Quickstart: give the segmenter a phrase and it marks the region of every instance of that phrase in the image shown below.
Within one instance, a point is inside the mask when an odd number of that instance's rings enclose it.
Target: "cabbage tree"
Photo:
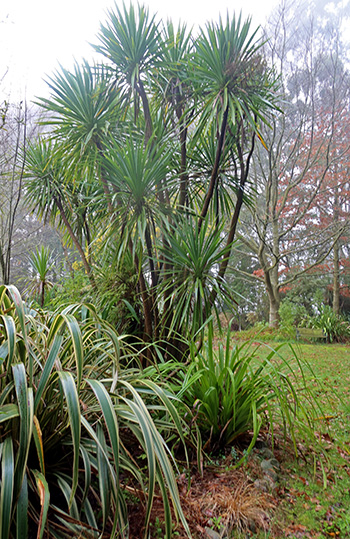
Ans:
[[[276,76],[265,65],[260,52],[261,43],[256,32],[251,30],[251,21],[233,16],[208,24],[195,35],[182,26],[159,22],[143,6],[115,7],[109,11],[106,23],[101,25],[95,48],[102,55],[101,65],[76,65],[72,72],[62,69],[49,78],[50,97],[39,100],[50,125],[49,138],[55,140],[56,156],[65,169],[62,184],[71,194],[83,185],[89,185],[88,207],[96,224],[89,248],[102,241],[106,248],[99,252],[99,263],[107,266],[132,254],[139,295],[142,301],[143,315],[139,330],[146,342],[162,339],[168,341],[196,334],[215,306],[233,300],[225,284],[225,275],[242,205],[249,200],[249,169],[257,138],[263,143],[261,128],[276,111]],[[188,286],[188,259],[192,256],[189,241],[190,228],[204,253],[213,252],[206,260],[205,270],[196,275],[196,284]],[[36,207],[36,189],[39,204],[40,187],[32,187],[31,204]],[[91,263],[86,271],[92,276],[98,263]],[[193,264],[203,268],[202,261],[193,260]],[[179,304],[186,311],[179,316]],[[184,282],[178,281],[182,271]]]

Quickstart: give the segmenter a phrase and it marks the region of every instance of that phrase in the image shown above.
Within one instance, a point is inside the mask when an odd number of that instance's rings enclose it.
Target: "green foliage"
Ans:
[[[341,342],[345,340],[350,338],[350,324],[346,319],[339,315],[335,314],[330,306],[324,305],[321,309],[319,314],[310,320],[310,325],[315,328],[319,328],[323,330],[327,337],[327,342]]]
[[[148,10],[142,6],[135,10],[134,6],[130,5],[129,9],[124,5],[122,10],[115,5],[115,11],[110,10],[108,14],[108,20],[107,24],[101,26],[100,31],[98,36],[100,44],[94,47],[95,49],[109,59],[114,65],[117,72],[127,84],[133,88],[140,83],[140,76],[148,68],[153,66],[154,60],[158,61],[159,55],[159,35],[154,16],[150,18]]]
[[[60,282],[56,283],[50,295],[50,302],[45,304],[54,309],[58,309],[73,303],[93,303],[103,320],[108,322],[120,333],[139,333],[139,327],[141,323],[140,301],[137,292],[137,276],[134,271],[133,265],[126,259],[122,264],[116,265],[103,262],[96,276],[98,291],[93,290],[86,275],[82,269],[74,270],[73,275],[65,275]]]
[[[220,342],[215,350],[212,331],[210,327],[203,349],[196,354],[196,348],[192,348],[192,363],[183,375],[183,386],[178,396],[185,401],[192,410],[197,425],[206,440],[206,444],[213,448],[228,445],[244,433],[252,430],[253,436],[248,451],[253,447],[263,422],[267,422],[272,431],[275,421],[285,428],[295,440],[295,425],[311,425],[311,412],[306,412],[305,405],[294,388],[293,381],[298,370],[303,373],[308,367],[299,361],[293,350],[294,362],[284,360],[280,352],[282,345],[275,348],[267,347],[263,349],[257,347],[250,341],[240,344],[233,344],[228,330],[225,345]],[[305,389],[304,399],[312,398],[311,394]]]
[[[171,535],[170,499],[176,513],[188,530],[180,505],[171,455],[162,435],[176,434],[177,439],[184,441],[181,420],[171,402],[171,394],[145,378],[141,372],[120,366],[134,359],[135,351],[105,323],[99,318],[91,305],[70,307],[52,314],[27,310],[16,288],[1,286],[0,291],[0,456],[1,463],[0,526],[2,539],[33,536],[57,538],[71,536],[96,538],[106,533],[110,537],[128,537],[128,524],[125,485],[139,486],[145,497],[145,537],[148,529],[150,514],[157,483],[163,498],[167,518],[165,524],[167,538]],[[144,460],[139,461],[137,454],[145,456],[147,467],[143,468]]]
[[[112,264],[107,266],[102,266],[97,275],[98,293],[93,293],[93,301],[102,317],[115,327],[119,333],[133,333],[140,334],[140,329],[142,316],[141,303],[137,291],[137,279],[132,262],[130,258],[126,258],[117,267]]]
[[[325,301],[325,290],[328,284],[328,275],[318,276],[310,274],[312,275],[302,275],[297,279],[286,293],[284,301],[290,302],[294,305],[302,306],[306,310],[307,314],[311,316],[315,313],[315,309],[319,309]]]
[[[269,75],[258,52],[262,44],[257,43],[256,36],[257,31],[251,33],[250,18],[243,22],[240,16],[231,18],[227,15],[226,21],[220,18],[219,23],[207,23],[206,32],[202,32],[195,44],[196,54],[193,59],[196,76],[206,90],[206,100],[202,121],[218,113],[222,115],[226,108],[234,121],[238,123],[245,116],[252,127],[257,128],[257,118],[265,122],[261,113],[267,103],[263,103],[269,92],[269,85],[263,84],[262,79],[266,76],[266,83]]]
[[[209,218],[205,219],[199,231],[199,219],[195,217],[189,217],[178,221],[166,235],[166,246],[162,250],[164,260],[169,263],[170,270],[164,270],[164,293],[171,292],[171,305],[172,319],[167,321],[166,329],[177,328],[184,336],[188,332],[193,334],[205,324],[206,320],[210,317],[212,308],[212,293],[216,291],[217,303],[222,305],[226,302],[232,302],[230,289],[224,279],[219,279],[214,273],[214,269],[226,255],[228,250],[222,247],[222,240],[223,226],[212,227]],[[218,319],[219,315],[215,304],[214,309]]]
[[[29,260],[30,269],[33,274],[31,281],[27,283],[26,289],[26,293],[36,296],[41,307],[43,307],[45,302],[45,297],[46,291],[49,291],[53,287],[53,283],[47,279],[54,265],[52,254],[49,248],[42,246],[39,250],[38,246],[35,252],[31,253]]]
[[[60,281],[56,283],[50,294],[50,298],[46,308],[54,310],[75,303],[88,303],[92,302],[92,291],[87,277],[83,270],[74,270],[72,275],[66,274]]]
[[[282,331],[291,332],[292,330],[295,334],[295,327],[302,327],[306,325],[308,318],[308,314],[306,308],[302,305],[288,300],[284,300],[281,305],[279,310],[280,320],[280,327]]]

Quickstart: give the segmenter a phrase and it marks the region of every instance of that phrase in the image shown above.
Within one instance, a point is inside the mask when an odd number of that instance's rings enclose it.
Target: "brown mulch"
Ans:
[[[228,457],[227,462],[220,462],[220,467],[208,467],[204,469],[203,475],[196,473],[192,473],[189,487],[187,476],[183,473],[178,479],[178,485],[182,508],[193,538],[198,539],[208,537],[205,531],[205,527],[215,529],[220,532],[236,529],[244,531],[247,537],[251,536],[259,529],[266,530],[270,528],[270,522],[278,501],[278,493],[276,488],[267,492],[254,487],[254,481],[262,477],[259,458],[253,450],[246,464],[238,469],[231,469],[232,462]],[[145,508],[139,504],[129,507],[130,537],[137,539],[143,537],[143,519]],[[154,501],[151,518],[151,537],[160,537],[159,530],[164,520],[164,514],[161,495],[157,495]],[[183,539],[189,538],[180,521],[175,528],[176,538]]]

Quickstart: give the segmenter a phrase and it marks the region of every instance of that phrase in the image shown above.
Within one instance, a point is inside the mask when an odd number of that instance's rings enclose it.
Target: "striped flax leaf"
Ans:
[[[25,474],[23,480],[19,496],[17,503],[16,512],[16,539],[22,539],[27,538],[28,534],[28,507],[29,503],[28,496],[28,489],[27,474]]]
[[[36,392],[34,402],[34,412],[36,413],[41,399],[44,392],[51,372],[55,362],[58,358],[60,349],[63,339],[63,337],[57,334],[55,334],[52,345],[49,352],[48,356],[43,369]]]
[[[55,338],[57,333],[64,323],[65,323],[70,333],[71,338],[74,352],[74,356],[76,365],[77,377],[77,387],[79,388],[81,383],[83,367],[84,356],[83,355],[83,342],[80,328],[78,323],[75,317],[69,314],[60,314],[56,316],[56,317],[50,329],[48,337],[48,343],[50,344],[51,340]]]
[[[12,381],[6,385],[0,394],[0,406],[3,406],[4,404],[8,399],[14,387],[14,383]]]
[[[113,452],[116,474],[117,484],[119,479],[119,434],[117,417],[113,405],[112,401],[107,391],[101,382],[96,380],[88,380],[88,382],[92,388],[99,402],[106,425],[109,437]]]
[[[34,474],[40,498],[40,507],[41,505],[40,517],[38,527],[38,532],[37,539],[43,539],[46,525],[48,510],[50,502],[50,494],[48,485],[46,480],[42,473],[38,471],[34,470]]]
[[[0,405],[0,423],[14,418],[19,416],[18,406],[15,404],[6,404],[4,405]]]
[[[12,439],[8,436],[1,445],[1,483],[0,506],[0,535],[1,539],[8,539],[9,535],[12,515],[12,502],[14,494],[14,460]]]
[[[108,472],[108,464],[106,463],[105,454],[107,454],[107,446],[103,430],[100,424],[97,424],[97,436],[100,442],[97,448],[98,475],[100,498],[101,505],[102,509],[103,521],[103,529],[105,529],[108,517],[110,513],[110,498],[111,486],[110,475]],[[103,449],[103,452],[100,450]]]
[[[6,289],[15,305],[17,315],[20,325],[24,341],[27,342],[26,336],[27,336],[26,328],[25,311],[21,296],[19,292],[15,286],[11,285],[6,285]]]
[[[149,470],[149,496],[146,514],[146,530],[148,525],[149,513],[153,499],[156,468],[155,463],[158,462],[165,479],[174,507],[182,522],[185,529],[190,537],[190,532],[182,510],[178,492],[176,480],[173,469],[169,459],[170,453],[165,450],[166,445],[154,424],[145,404],[137,391],[127,382],[121,381],[121,384],[128,388],[133,396],[135,403],[129,400],[128,404],[134,412],[139,422],[144,437],[145,445],[145,450],[148,460]]]
[[[34,423],[33,436],[35,443],[36,448],[40,467],[41,473],[45,476],[44,450],[43,444],[42,433],[39,421],[35,415],[34,415],[33,419]]]
[[[88,523],[90,527],[96,530],[96,534],[94,534],[94,537],[97,537],[99,534],[98,528],[96,520],[94,511],[88,499],[85,499],[83,505],[84,512]]]
[[[6,356],[4,355],[5,350],[0,352],[0,359],[6,357],[7,355],[7,363],[6,368],[8,372],[10,371],[12,362],[14,358],[15,353],[16,335],[16,327],[14,319],[12,317],[5,315],[1,315],[0,320],[5,330],[6,336],[7,338],[5,342],[2,346],[5,346],[6,351]]]
[[[69,507],[69,513],[71,517],[77,520],[79,520],[79,513],[77,503],[75,497],[72,498],[72,489],[68,482],[64,479],[62,475],[57,474],[57,481],[60,488],[66,500],[67,504]]]
[[[15,495],[17,496],[20,491],[27,464],[27,460],[32,436],[34,411],[33,390],[27,387],[27,378],[25,368],[22,362],[12,367],[19,413],[20,417],[19,447],[17,453],[15,471]]]
[[[62,385],[65,396],[68,412],[70,426],[73,444],[74,455],[73,468],[73,478],[70,502],[69,506],[72,504],[78,484],[79,472],[79,454],[81,431],[81,419],[79,401],[76,385],[72,374],[64,371],[59,371],[59,378]]]
[[[84,465],[84,476],[85,474],[84,489],[82,499],[82,503],[84,503],[87,498],[88,493],[91,485],[91,463],[88,452],[87,451],[83,445],[81,443],[80,448],[80,450]]]
[[[142,444],[147,458],[148,476],[148,496],[145,520],[145,530],[149,529],[148,528],[155,490],[156,476],[156,457],[152,433],[150,426],[152,421],[146,408],[147,407],[139,406],[139,402],[134,402],[128,399],[122,397],[134,414],[136,420],[142,432],[143,444]]]
[[[119,492],[120,496],[118,498],[118,487],[116,482],[116,478],[115,471],[112,466],[109,459],[108,455],[105,450],[105,449],[101,444],[100,440],[96,433],[87,420],[81,415],[81,422],[84,428],[85,428],[89,435],[95,442],[99,452],[100,458],[104,458],[105,464],[108,468],[111,481],[111,490],[113,494],[116,504],[118,504],[118,508],[115,513],[116,521],[118,524],[120,530],[125,530],[127,527],[127,519],[126,510],[120,510],[124,508],[120,501],[121,492],[119,488]]]

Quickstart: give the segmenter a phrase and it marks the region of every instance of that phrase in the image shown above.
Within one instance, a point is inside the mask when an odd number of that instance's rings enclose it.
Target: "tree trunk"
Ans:
[[[334,243],[333,250],[333,312],[338,316],[340,312],[340,275],[339,252],[339,239]],[[334,202],[334,222],[336,229],[338,229],[339,217],[339,197],[338,186],[335,187]]]
[[[333,248],[333,312],[339,316],[340,310],[340,280],[339,273],[340,275],[339,254],[339,246],[338,241],[336,241]]]
[[[264,271],[264,278],[267,292],[269,300],[269,326],[274,328],[278,328],[279,322],[279,317],[280,297],[278,283],[274,278],[274,268],[268,270],[265,266]]]
[[[279,312],[280,302],[275,296],[275,295],[270,296],[270,294],[268,294],[269,300],[269,326],[273,328],[278,328],[279,324]]]
[[[41,284],[41,307],[43,308],[45,301],[45,281],[42,281]]]
[[[201,211],[198,230],[199,232],[203,221],[207,215],[211,199],[212,199],[218,176],[220,164],[220,161],[224,146],[229,110],[228,104],[224,112],[221,127],[220,134],[217,147],[216,152],[215,162],[212,171],[210,181],[207,193],[203,203],[203,206]]]

